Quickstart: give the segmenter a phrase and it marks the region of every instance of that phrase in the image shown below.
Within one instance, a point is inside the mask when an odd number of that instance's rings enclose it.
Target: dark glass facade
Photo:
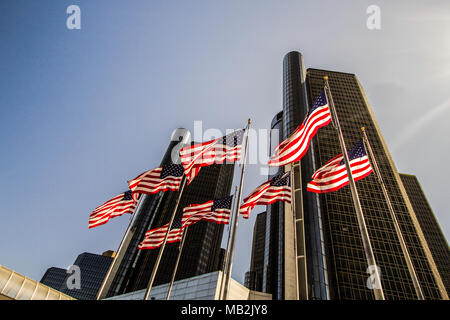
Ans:
[[[67,275],[67,270],[65,269],[54,267],[50,267],[52,268],[47,269],[42,278],[40,281],[41,283],[50,287],[56,290],[60,290],[61,287]]]
[[[81,285],[80,289],[69,289],[66,284],[66,279],[60,289],[60,291],[77,299],[84,300],[95,300],[98,291],[104,279],[113,259],[112,257],[84,252],[86,253],[79,254],[73,265],[80,267]]]
[[[427,299],[440,299],[442,284],[439,275],[433,272],[433,262],[420,234],[420,227],[404,190],[399,176],[372,112],[368,104],[363,90],[354,74],[312,69],[307,70],[307,83],[309,102],[320,93],[324,85],[323,77],[327,75],[346,144],[348,148],[361,139],[361,126],[365,127],[382,175],[387,188],[424,294]],[[366,284],[368,278],[367,265],[352,201],[350,189],[346,186],[338,191],[319,195],[322,213],[324,237],[329,259],[328,271],[330,287],[330,298],[335,299],[374,299],[373,293]],[[381,280],[386,299],[416,299],[414,288],[395,231],[381,188],[374,174],[356,182],[369,234],[377,263],[381,270]],[[332,125],[320,129],[314,140],[313,155],[318,164],[322,165],[341,152],[336,131]],[[305,187],[311,176],[306,176],[303,185]]]
[[[302,223],[297,223],[297,235],[303,235],[304,242],[298,241],[298,264],[306,263],[306,274],[304,278],[307,283],[307,294],[303,294],[303,299],[318,300],[329,300],[329,289],[327,263],[327,256],[325,246],[322,223],[322,213],[318,194],[307,192],[305,185],[309,179],[320,166],[313,155],[315,148],[315,141],[312,141],[307,152],[298,166],[294,166],[294,172],[296,183],[296,196],[295,200],[296,206],[296,215],[302,218]],[[295,51],[287,54],[284,59],[283,109],[283,113],[291,115],[283,118],[289,122],[284,124],[285,130],[290,130],[284,134],[284,140],[293,132],[304,119],[316,96],[311,96],[307,88],[307,80],[303,57],[300,53]]]
[[[400,174],[400,176],[418,220],[422,231],[442,279],[448,295],[450,291],[450,250],[446,239],[444,235],[422,188],[421,185],[416,176],[407,174]]]
[[[283,299],[283,290],[284,279],[283,275],[284,263],[284,236],[283,232],[284,220],[284,203],[277,202],[266,207],[265,237],[264,254],[262,281],[262,291],[268,293],[272,294],[273,299]],[[270,150],[273,150],[283,139],[283,110],[273,118],[271,125],[270,140]],[[270,169],[269,175],[269,179],[283,171],[283,168],[277,168],[275,167]]]
[[[160,194],[145,197],[138,215],[134,224],[134,233],[131,240],[125,249],[125,253],[118,270],[113,277],[112,283],[108,290],[107,297],[139,290],[146,288],[156,260],[159,249],[149,250],[137,250],[137,246],[143,239],[146,231],[163,225],[169,222],[172,213],[175,205],[178,192],[165,192]],[[175,281],[218,270],[221,268],[221,243],[224,226],[204,221],[200,221],[188,229],[188,230]],[[176,217],[181,217],[183,208],[194,203],[201,203],[229,195],[234,172],[234,164],[216,165],[203,167],[191,184],[186,186],[177,209]],[[170,281],[177,256],[179,243],[172,243],[166,245],[155,280],[154,285],[166,283]],[[169,146],[161,164],[169,162],[174,148],[178,145],[178,141],[172,141]]]
[[[303,56],[298,52],[293,51],[286,54],[283,60],[283,139],[287,138],[303,120],[306,109],[306,102],[307,104],[305,85],[305,73],[303,61]]]
[[[354,74],[314,69],[305,70],[300,52],[289,52],[283,60],[283,110],[272,119],[271,150],[291,133],[303,120],[309,108],[324,86],[323,76],[327,75],[347,148],[362,139],[361,126],[365,127],[389,194],[426,300],[448,298],[444,285],[448,286],[449,254],[447,243],[423,195],[421,196],[418,188],[412,181],[409,193],[414,194],[408,198],[406,184],[401,180],[359,81]],[[306,186],[315,171],[332,158],[341,153],[337,133],[331,124],[320,129],[312,141],[308,151],[299,164],[293,164],[295,203],[297,260],[299,299],[374,299],[373,291],[366,286],[370,277],[349,186],[327,194],[317,194],[306,191]],[[415,291],[382,190],[373,173],[356,183],[377,264],[381,269],[381,279],[386,299],[416,299]],[[284,203],[276,203],[267,207],[262,292],[272,293],[273,299],[286,299],[289,283],[296,280],[288,265],[289,240],[286,235],[286,226],[293,221],[287,221]],[[280,172],[284,168],[273,168],[269,177]]]
[[[220,248],[224,226],[206,221],[200,221],[189,228],[185,242],[178,269],[176,280],[183,279],[218,270],[220,266]],[[228,195],[231,188],[231,179],[225,179],[224,175],[232,178],[233,166],[227,165],[215,165],[208,167],[202,168],[197,176],[184,192],[176,215],[181,217],[183,208],[194,203],[201,203]],[[124,293],[140,290],[147,287],[148,281],[159,250],[140,250],[135,266],[131,271]],[[155,285],[169,282],[172,274],[178,252],[179,243],[173,243],[166,246],[155,281]],[[159,214],[155,217],[154,224],[149,229],[163,225],[169,222],[171,213],[175,204],[177,193],[172,193],[162,201]]]
[[[73,283],[72,278],[70,278],[77,274],[73,271],[69,271],[65,269],[57,268],[53,267],[48,269],[45,273],[40,282],[72,297],[81,300],[95,300],[98,291],[104,279],[113,259],[109,251],[101,255],[85,252],[79,255],[78,256],[73,265],[78,267],[80,272],[79,274],[80,286],[79,288],[68,288],[67,283]]]
[[[310,177],[317,167],[316,160],[309,151],[303,158],[301,164],[295,163],[293,167],[295,185],[295,190],[297,241],[297,263],[299,271],[299,281],[302,282],[303,289],[298,291],[301,299],[329,299],[329,294],[326,256],[322,226],[322,219],[319,200],[317,195],[306,192],[306,188],[302,188],[304,177]],[[308,109],[308,93],[306,83],[306,73],[302,55],[298,52],[289,52],[283,59],[283,111],[276,115],[272,121],[271,128],[271,150],[273,151],[280,141],[286,139],[298,126],[306,116]],[[284,214],[285,208],[284,203],[276,203],[267,207],[266,271],[264,279],[266,285],[265,292],[272,293],[273,299],[285,299],[285,281],[294,281],[293,279],[285,280],[291,276],[285,273],[286,268],[285,261],[285,218]],[[285,169],[281,168],[273,168],[270,177],[281,172]],[[310,148],[314,151],[314,142]]]

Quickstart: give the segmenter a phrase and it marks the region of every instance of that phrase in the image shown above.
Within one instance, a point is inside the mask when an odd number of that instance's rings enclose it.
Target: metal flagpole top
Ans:
[[[385,185],[373,151],[364,127],[360,127],[363,133],[363,142],[365,147],[368,152],[369,158],[374,170],[376,174],[377,179],[380,185],[388,207],[390,215],[394,225],[398,240],[410,274],[415,290],[418,300],[424,300],[424,295],[413,264],[410,256],[408,248],[405,241],[396,216],[388,191]]]
[[[340,147],[343,155],[345,166],[347,172],[349,183],[354,205],[359,228],[360,230],[364,251],[369,268],[375,267],[375,274],[378,287],[374,289],[375,300],[385,300],[384,294],[375,257],[371,243],[365,220],[356,185],[353,176],[349,158],[346,147],[341,127],[340,126],[336,110],[329,85],[328,87],[328,77],[324,75],[325,85],[325,93],[329,99],[330,109],[336,128],[338,135]]]
[[[247,135],[245,140],[244,155],[242,165],[240,181],[239,186],[239,190],[235,210],[232,229],[231,231],[230,246],[228,257],[228,262],[227,260],[228,265],[226,268],[227,274],[226,276],[223,290],[224,290],[222,297],[223,300],[227,300],[228,294],[228,289],[231,277],[232,266],[233,256],[235,246],[236,234],[236,230],[238,225],[240,204],[242,195],[242,190],[244,178],[246,161],[248,149],[248,144],[249,136],[247,131]],[[251,120],[249,117],[248,121],[248,125],[247,130],[250,126]]]

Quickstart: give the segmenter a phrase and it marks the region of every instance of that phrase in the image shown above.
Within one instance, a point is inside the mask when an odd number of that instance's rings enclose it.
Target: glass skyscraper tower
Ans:
[[[124,249],[119,254],[118,259],[103,293],[102,297],[109,297],[139,290],[146,288],[158,253],[159,249],[147,250],[138,250],[137,246],[143,240],[146,231],[167,224],[173,211],[178,193],[169,191],[151,195],[146,195],[143,199],[130,233],[125,242]],[[182,253],[175,281],[221,269],[221,244],[224,226],[204,221],[200,221],[189,228]],[[202,168],[192,183],[186,186],[177,209],[176,217],[181,217],[183,208],[194,203],[201,203],[226,196],[230,193],[234,170],[234,164],[216,164]],[[172,273],[178,253],[179,242],[167,244],[155,280],[154,285],[170,282]],[[176,129],[173,134],[171,141],[161,163],[163,165],[172,161],[172,154],[178,154],[180,148],[190,142],[190,132],[184,129]]]
[[[290,205],[280,203],[267,207],[267,211],[263,285],[263,290],[272,294],[274,299],[374,299],[373,291],[366,286],[369,275],[350,190],[348,186],[337,191],[324,194],[317,194],[306,191],[306,185],[315,171],[329,160],[341,153],[337,133],[331,124],[320,129],[301,162],[278,170],[294,170],[295,208],[293,213]],[[412,203],[403,184],[366,97],[363,89],[355,75],[348,73],[305,68],[302,55],[298,52],[289,52],[283,60],[283,110],[272,120],[271,150],[275,147],[281,138],[286,139],[304,119],[309,108],[324,86],[323,76],[327,75],[347,148],[361,140],[361,127],[365,127],[389,194],[424,295],[426,299],[448,299],[443,279],[448,279],[448,269],[439,268],[438,258],[433,253],[434,245],[427,236],[418,211]],[[377,264],[381,269],[381,280],[386,299],[416,299],[414,288],[382,190],[374,173],[356,183]]]
[[[105,251],[102,255],[85,252],[79,255],[76,259],[73,265],[79,268],[79,287],[75,286],[71,279],[77,274],[72,270],[68,270],[61,268],[52,267],[47,269],[40,282],[72,297],[82,300],[95,300],[99,289],[110,266],[116,252],[112,251]],[[68,285],[69,282],[73,287]]]
[[[400,174],[400,176],[420,225],[427,242],[430,249],[438,270],[440,273],[445,287],[448,293],[450,289],[450,250],[446,239],[443,232],[440,227],[435,215],[416,176],[408,174]]]

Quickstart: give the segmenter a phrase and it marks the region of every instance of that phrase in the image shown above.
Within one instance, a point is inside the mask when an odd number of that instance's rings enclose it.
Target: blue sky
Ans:
[[[268,129],[272,117],[282,106],[282,58],[288,51],[297,50],[303,53],[307,67],[355,73],[363,86],[399,171],[417,175],[446,236],[450,235],[450,219],[447,213],[447,182],[450,178],[446,163],[450,157],[448,120],[450,115],[450,4],[446,1],[408,1],[408,5],[390,1],[173,1],[125,1],[5,0],[0,2],[0,147],[0,182],[1,220],[0,263],[38,281],[49,266],[70,266],[79,253],[86,251],[96,253],[117,248],[128,221],[127,217],[114,218],[107,225],[91,230],[87,229],[88,215],[95,207],[127,188],[126,181],[159,164],[173,129],[183,127],[193,131],[194,120],[203,120],[203,128],[242,128],[250,116],[256,129]],[[254,217],[261,209],[254,210],[253,218],[240,223],[232,276],[241,282],[248,268]],[[266,178],[259,174],[260,165],[249,165],[243,194],[248,193]],[[81,30],[68,30],[66,8],[74,3],[81,7]],[[381,8],[381,30],[368,30],[366,8],[373,3]]]

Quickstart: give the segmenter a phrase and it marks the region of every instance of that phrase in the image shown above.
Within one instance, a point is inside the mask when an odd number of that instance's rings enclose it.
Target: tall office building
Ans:
[[[303,186],[305,182],[303,177],[311,176],[316,165],[315,160],[309,152],[302,158],[302,167],[297,163],[286,167],[272,168],[269,178],[284,171],[293,169],[294,173],[295,212],[292,212],[292,206],[277,202],[267,207],[266,241],[264,261],[263,286],[263,291],[271,293],[274,299],[329,299],[327,264],[325,254],[320,205],[316,194],[307,193]],[[274,117],[271,124],[270,145],[272,152],[279,142],[288,137],[303,120],[308,110],[308,105],[306,85],[307,78],[302,55],[297,52],[290,52],[283,59],[283,110]]]
[[[400,174],[400,176],[420,225],[435,262],[441,276],[448,294],[450,291],[450,250],[444,234],[439,224],[416,176],[407,174]]]
[[[286,284],[291,287],[297,285],[292,280],[293,272],[295,272],[295,265],[293,262],[294,246],[293,227],[291,223],[285,223],[293,216],[290,207],[281,202],[276,202],[267,206],[266,212],[264,260],[262,284],[262,291],[272,294],[273,299],[296,299],[295,293],[287,288]],[[286,122],[293,117],[292,112],[290,116],[286,116],[284,110],[275,115],[271,122],[270,143],[270,150],[273,150],[286,136],[286,130],[291,129],[286,127]],[[285,86],[284,93],[284,104],[289,104],[294,101],[298,101],[300,94],[295,94],[296,99],[285,99],[288,93],[293,92],[296,88]],[[269,179],[285,171],[285,167],[271,167],[269,173]],[[284,71],[290,65],[286,63],[287,58],[285,58]],[[300,75],[296,73],[297,79],[300,79]],[[286,277],[292,278],[286,282]],[[288,253],[287,257],[284,253]]]
[[[48,269],[45,273],[40,282],[59,291],[77,299],[84,300],[95,300],[98,291],[110,266],[114,256],[114,251],[106,251],[101,255],[85,252],[79,255],[78,256],[73,264],[79,268],[79,274],[75,273],[78,271],[52,267]],[[76,284],[76,281],[71,279],[78,274],[79,276],[79,288]],[[74,284],[74,287],[68,286],[68,283]]]
[[[118,260],[102,297],[109,297],[139,290],[146,288],[156,260],[159,249],[149,250],[138,250],[137,246],[143,239],[146,231],[163,225],[169,222],[172,213],[175,205],[178,192],[166,192],[154,195],[147,195],[143,199],[130,235],[125,241],[123,252],[118,254]],[[221,253],[220,249],[224,226],[204,221],[200,221],[189,228],[179,264],[176,280],[183,279],[218,270],[220,269]],[[234,164],[216,165],[203,167],[192,183],[186,186],[177,209],[176,217],[181,217],[183,208],[194,203],[201,203],[229,195],[234,171]],[[179,242],[166,245],[154,284],[157,285],[169,282],[178,253]],[[188,143],[190,139],[190,132],[184,129],[177,129],[172,136],[172,140],[161,163],[165,164],[172,160],[172,155],[177,155],[180,148]]]
[[[323,87],[323,76],[328,75],[332,93],[345,140],[348,148],[361,139],[361,126],[365,127],[398,220],[425,298],[436,299],[447,297],[446,291],[416,215],[407,195],[399,175],[361,85],[354,74],[308,69],[309,105]],[[324,212],[324,229],[326,234],[327,246],[331,251],[329,267],[330,282],[332,282],[333,296],[339,298],[373,299],[373,292],[366,287],[367,278],[366,265],[361,240],[357,226],[350,190],[346,187],[336,192],[320,195],[321,208]],[[374,174],[358,182],[357,186],[377,264],[381,269],[381,280],[386,299],[416,299],[414,288],[395,230],[382,190]],[[333,126],[327,126],[320,130],[314,142],[315,148],[314,156],[321,165],[341,152],[339,147],[338,138]]]
[[[46,270],[46,271],[40,281],[40,283],[41,283],[50,287],[56,290],[60,290],[61,286],[62,286],[67,275],[67,270],[62,268],[55,267],[51,267]]]
[[[263,290],[272,294],[274,299],[374,299],[373,291],[366,286],[369,276],[362,242],[349,186],[337,191],[325,194],[317,194],[305,191],[314,171],[341,152],[336,131],[331,124],[318,131],[301,163],[286,166],[284,170],[294,170],[295,208],[281,203],[267,207],[267,233],[264,266]],[[348,149],[361,139],[361,126],[365,127],[379,165],[423,292],[427,299],[437,299],[448,298],[441,276],[415,211],[409,199],[361,85],[354,74],[305,68],[302,55],[298,52],[289,52],[283,60],[283,111],[272,120],[273,139],[288,137],[305,117],[313,101],[324,87],[323,77],[327,75],[346,144]],[[381,187],[373,174],[356,183],[377,264],[381,269],[381,280],[386,299],[416,299],[414,288]],[[278,125],[283,130],[275,130]],[[272,150],[276,143],[271,142]]]

